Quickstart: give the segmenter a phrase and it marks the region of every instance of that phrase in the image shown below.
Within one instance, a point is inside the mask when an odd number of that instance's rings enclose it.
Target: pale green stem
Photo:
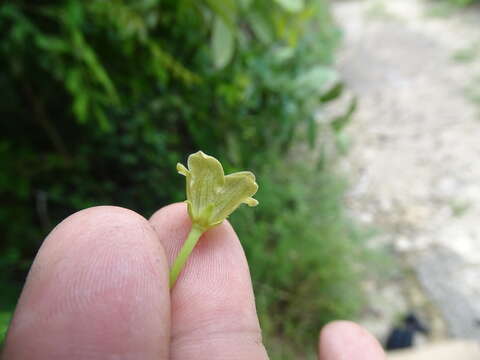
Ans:
[[[194,223],[190,232],[185,242],[175,260],[172,266],[169,277],[170,289],[173,287],[189,256],[193,249],[197,243],[200,237],[205,230]]]

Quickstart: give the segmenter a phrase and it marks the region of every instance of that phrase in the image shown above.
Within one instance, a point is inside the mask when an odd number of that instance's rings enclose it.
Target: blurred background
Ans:
[[[0,343],[4,336],[28,269],[45,236],[60,220],[85,207],[108,204],[131,208],[148,218],[157,209],[172,202],[184,200],[184,179],[177,174],[174,166],[199,149],[220,159],[227,173],[247,169],[258,175],[260,207],[237,211],[230,219],[241,239],[249,261],[264,338],[272,359],[314,359],[318,329],[331,319],[350,319],[361,322],[383,342],[397,329],[416,337],[416,344],[462,339],[461,351],[475,351],[472,341],[480,337],[480,231],[478,227],[480,191],[479,142],[480,9],[474,0],[361,0],[339,1],[315,0],[116,0],[4,1],[0,5],[0,230]],[[412,313],[426,331],[403,321]]]

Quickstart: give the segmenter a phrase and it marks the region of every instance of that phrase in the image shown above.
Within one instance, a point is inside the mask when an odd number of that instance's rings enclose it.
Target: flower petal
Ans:
[[[187,186],[189,187],[190,198],[188,198],[192,205],[192,213],[196,216],[200,215],[203,210],[207,209],[209,205],[214,204],[225,182],[224,172],[221,164],[218,160],[200,151],[189,156],[188,161],[188,166],[191,177]]]
[[[189,174],[189,170],[182,164],[181,163],[177,163],[176,168],[178,173],[182,175],[187,176]]]
[[[215,199],[215,205],[212,220],[215,222],[221,221],[228,217],[239,205],[245,202],[251,206],[255,206],[258,202],[250,197],[256,193],[258,186],[255,181],[255,176],[250,172],[239,172],[237,173],[231,174],[225,177],[225,184],[220,194]]]
[[[190,179],[191,177],[190,171],[182,164],[178,162],[176,167],[178,172],[186,177],[186,188],[187,202],[189,203],[188,208],[190,214],[194,214],[192,212],[192,208],[191,201],[187,201],[191,199]]]
[[[251,197],[248,198],[243,201],[244,204],[246,204],[251,207],[257,206],[259,204],[258,200],[255,199]]]

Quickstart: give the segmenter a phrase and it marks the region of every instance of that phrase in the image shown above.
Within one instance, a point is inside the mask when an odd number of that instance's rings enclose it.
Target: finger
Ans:
[[[132,211],[116,207],[103,206],[81,211],[67,218],[52,231],[43,244],[33,264],[16,310],[12,324],[7,336],[4,356],[5,360],[30,359],[48,360],[63,359],[123,359],[167,359],[169,346],[170,310],[168,283],[168,266],[164,251],[148,221]]]
[[[323,328],[320,334],[319,347],[319,360],[342,360],[346,359],[353,360],[386,360],[384,352],[376,339],[360,326],[352,322],[344,321],[337,321],[329,324]]]
[[[267,356],[261,341],[261,334],[256,312],[248,265],[242,248],[234,231],[227,221],[210,230],[202,236],[179,277],[172,291],[172,319],[171,360],[178,360],[213,360],[217,359],[228,360],[266,360]],[[150,220],[166,250],[170,265],[185,240],[191,227],[185,204],[175,204],[159,210]]]

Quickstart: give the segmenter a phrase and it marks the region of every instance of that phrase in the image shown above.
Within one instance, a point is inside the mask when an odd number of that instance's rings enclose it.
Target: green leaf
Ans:
[[[4,338],[5,338],[12,314],[13,313],[7,312],[1,312],[0,315],[0,346]]]
[[[351,118],[357,107],[357,100],[355,97],[351,102],[348,109],[347,109],[346,113],[333,119],[330,125],[335,132],[338,133],[350,122]]]
[[[340,82],[338,82],[329,90],[321,96],[320,101],[323,103],[329,102],[336,99],[342,95],[344,88],[344,83]]]
[[[66,53],[71,49],[68,43],[59,37],[48,36],[46,35],[38,34],[35,39],[37,45],[44,50],[54,53]]]
[[[205,1],[213,12],[219,17],[223,19],[225,23],[233,29],[235,25],[236,11],[236,4],[235,0],[205,0]]]
[[[315,116],[311,115],[308,119],[307,128],[307,136],[310,147],[313,149],[315,146],[317,135],[318,128],[317,123]]]
[[[268,22],[263,15],[257,12],[251,11],[248,15],[248,20],[256,37],[264,43],[268,44],[272,42],[273,38],[273,31],[272,27]]]
[[[247,9],[251,6],[253,0],[239,0],[239,3],[241,8],[246,10]]]
[[[220,16],[216,16],[214,20],[211,43],[212,56],[214,64],[217,69],[221,69],[225,67],[231,60],[233,56],[234,50],[234,37],[232,32]]]
[[[276,2],[286,10],[290,12],[298,12],[302,10],[303,10],[305,5],[304,0],[275,0]]]
[[[282,47],[277,48],[272,52],[272,56],[275,61],[279,63],[282,63],[291,60],[295,55],[295,49],[291,47],[286,46],[282,46]]]
[[[304,72],[299,76],[297,78],[295,82],[295,86],[300,90],[304,92],[311,93],[317,93],[322,95],[330,90],[334,83],[338,82],[338,75],[335,71],[328,67],[318,65]]]
[[[89,98],[87,94],[88,93],[77,93],[75,97],[74,98],[72,107],[73,111],[77,118],[80,123],[85,123],[87,119],[89,102]]]

